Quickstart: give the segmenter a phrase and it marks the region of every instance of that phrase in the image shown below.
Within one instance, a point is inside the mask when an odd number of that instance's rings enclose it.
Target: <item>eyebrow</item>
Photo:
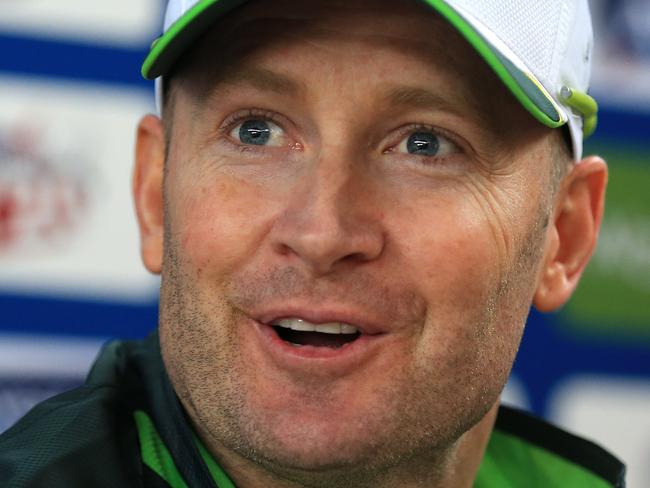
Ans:
[[[254,67],[240,67],[235,70],[229,70],[221,74],[216,81],[217,84],[225,84],[234,85],[245,84],[261,91],[273,92],[282,95],[296,95],[304,92],[306,88],[304,84],[297,81],[287,76],[264,68]]]
[[[389,88],[385,97],[385,101],[388,105],[407,106],[415,108],[440,110],[444,110],[457,113],[457,104],[460,101],[450,100],[448,96],[443,96],[432,91],[417,87],[403,86]]]
[[[420,87],[404,86],[395,86],[388,89],[385,100],[389,105],[411,107],[417,109],[446,112],[461,117],[467,122],[471,122],[483,132],[494,127],[494,121],[481,103],[472,95],[460,91],[443,95]]]

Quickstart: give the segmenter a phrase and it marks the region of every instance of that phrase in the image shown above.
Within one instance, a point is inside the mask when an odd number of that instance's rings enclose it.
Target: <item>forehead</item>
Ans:
[[[313,66],[303,62],[293,62],[291,56],[294,50],[311,51],[315,59],[325,51],[332,70],[372,63],[374,55],[381,52],[384,65],[373,65],[374,72],[381,71],[395,83],[412,84],[415,72],[424,69],[438,81],[434,88],[446,87],[445,96],[450,105],[463,105],[485,126],[491,126],[498,112],[500,124],[516,118],[515,126],[533,120],[515,100],[472,48],[452,27],[430,8],[419,1],[364,0],[352,2],[309,0],[250,1],[219,21],[189,52],[179,70],[192,98],[202,100],[221,83],[233,84],[249,77],[251,66],[262,65],[268,73],[278,73],[289,67],[290,77],[255,77],[269,86],[307,85]],[[418,94],[409,93],[410,97],[417,103]]]

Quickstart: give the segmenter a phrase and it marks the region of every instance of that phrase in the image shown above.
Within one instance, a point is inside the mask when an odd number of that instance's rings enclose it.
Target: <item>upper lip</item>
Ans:
[[[264,324],[269,325],[278,320],[289,318],[298,318],[316,324],[321,324],[333,322],[339,322],[348,324],[357,328],[360,333],[371,335],[381,334],[387,332],[387,328],[371,318],[370,314],[365,313],[346,307],[337,306],[329,307],[323,307],[321,303],[319,306],[283,307],[268,309],[248,315],[255,320]]]

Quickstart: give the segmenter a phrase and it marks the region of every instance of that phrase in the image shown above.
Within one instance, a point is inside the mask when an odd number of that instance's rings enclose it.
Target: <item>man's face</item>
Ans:
[[[535,289],[545,240],[551,135],[519,106],[454,30],[420,4],[401,2],[280,2],[254,4],[231,15],[201,42],[176,86],[172,133],[165,178],[165,235],[160,328],[164,359],[175,388],[194,422],[213,442],[274,469],[280,467],[315,470],[356,466],[377,470],[427,452],[444,451],[492,408],[507,378]],[[287,328],[320,325],[346,334],[292,331]]]

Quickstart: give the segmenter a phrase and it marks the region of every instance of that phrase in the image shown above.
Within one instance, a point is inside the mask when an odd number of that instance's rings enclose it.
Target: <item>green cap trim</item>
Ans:
[[[560,127],[566,123],[554,100],[531,74],[524,73],[494,47],[455,10],[442,0],[423,0],[431,6],[455,27],[459,32],[475,49],[528,112],[544,125],[553,128]]]
[[[209,25],[221,15],[244,2],[244,0],[200,0],[186,12],[160,37],[153,42],[151,49],[144,62],[141,71],[144,78],[152,80],[165,74],[174,62],[180,57],[187,46],[196,38],[206,31]]]
[[[583,134],[585,138],[589,137],[595,130],[598,120],[598,105],[594,98],[583,92],[577,91],[565,86],[562,89],[560,95],[565,103],[583,116]]]

